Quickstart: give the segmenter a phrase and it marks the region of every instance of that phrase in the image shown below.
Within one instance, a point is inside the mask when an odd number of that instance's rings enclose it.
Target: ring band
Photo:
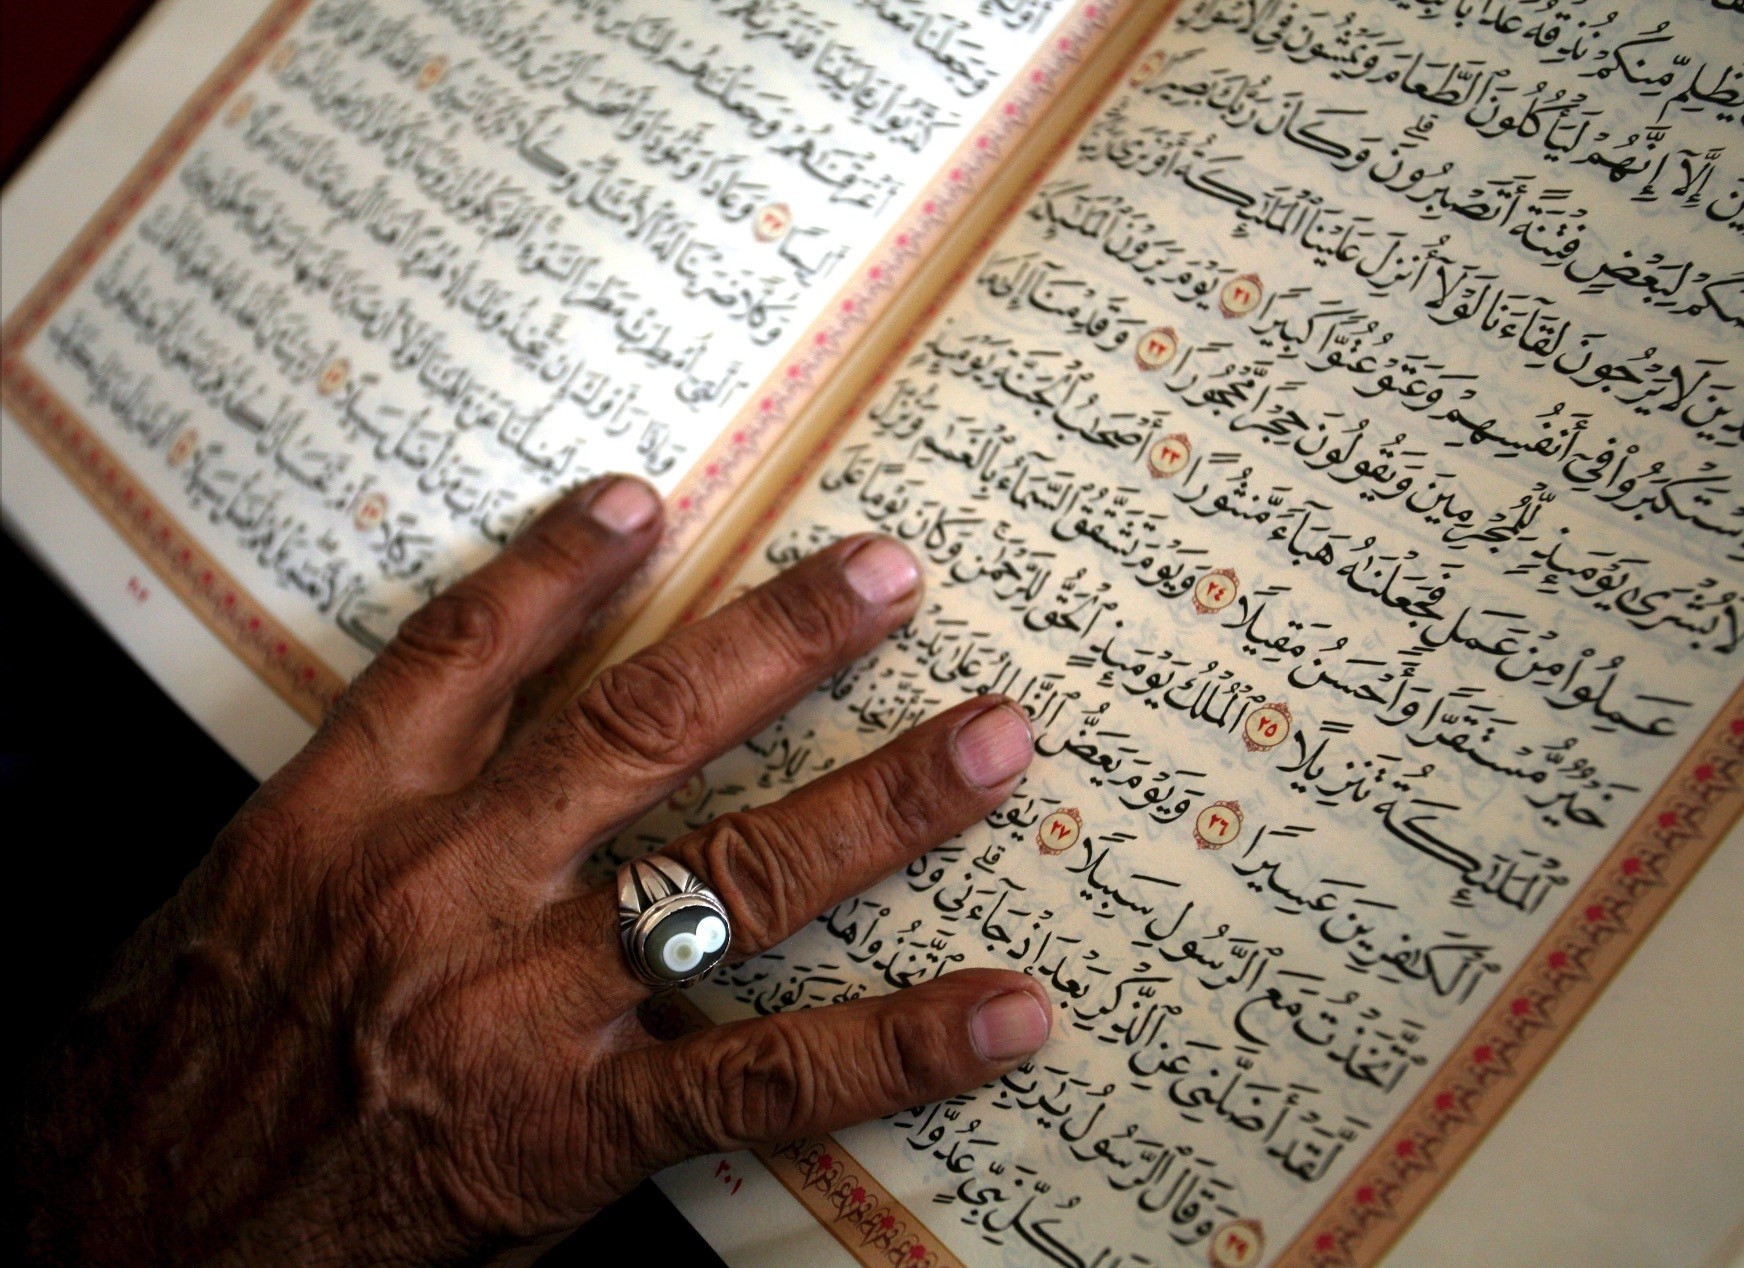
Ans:
[[[724,903],[687,866],[665,855],[651,855],[629,861],[618,868],[618,912],[621,942],[628,967],[639,980],[654,988],[685,987],[706,975],[724,959],[732,933]]]

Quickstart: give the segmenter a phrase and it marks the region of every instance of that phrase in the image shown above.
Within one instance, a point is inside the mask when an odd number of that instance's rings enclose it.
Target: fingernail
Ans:
[[[954,738],[955,751],[962,770],[971,782],[981,787],[990,788],[1004,783],[1025,770],[1033,756],[1033,737],[1026,719],[1013,707],[1003,704],[984,711],[959,729]]]
[[[849,585],[865,602],[875,607],[884,607],[912,592],[919,583],[919,570],[913,558],[906,549],[888,538],[874,538],[854,552],[846,561],[844,573]]]
[[[659,512],[659,499],[649,487],[635,479],[621,478],[614,481],[594,498],[588,508],[593,519],[607,529],[618,534],[627,534],[637,531],[652,521]]]
[[[1047,1011],[1033,995],[1025,991],[1015,991],[992,998],[977,1009],[971,1020],[971,1031],[975,1046],[985,1061],[998,1062],[1035,1053],[1049,1037],[1050,1021]]]

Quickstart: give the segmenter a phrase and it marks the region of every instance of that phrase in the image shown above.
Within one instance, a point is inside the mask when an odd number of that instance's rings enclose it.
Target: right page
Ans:
[[[750,584],[840,535],[874,529],[901,537],[925,562],[929,594],[913,625],[688,788],[649,839],[790,789],[976,691],[1007,692],[1034,718],[1041,761],[994,817],[767,955],[721,974],[694,997],[716,1019],[882,992],[972,964],[1018,967],[1045,981],[1059,1009],[1054,1037],[1032,1065],[975,1094],[764,1156],[769,1168],[859,1262],[1147,1265],[1373,1262],[1531,1074],[1737,813],[1744,716],[1738,698],[1744,516],[1737,354],[1744,309],[1744,170],[1737,150],[1744,29],[1728,6],[1653,4],[1207,1],[1185,9],[1081,134],[869,401],[829,443],[729,585]]]

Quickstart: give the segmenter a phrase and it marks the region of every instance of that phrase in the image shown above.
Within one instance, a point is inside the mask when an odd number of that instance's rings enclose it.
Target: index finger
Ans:
[[[632,477],[596,479],[558,500],[492,559],[414,611],[336,705],[313,749],[342,759],[327,770],[368,786],[436,791],[456,787],[477,775],[500,739],[516,685],[555,656],[603,606],[641,562],[660,536],[661,503],[655,489]]]

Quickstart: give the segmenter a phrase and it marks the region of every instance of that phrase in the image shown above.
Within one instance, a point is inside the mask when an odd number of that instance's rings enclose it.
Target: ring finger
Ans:
[[[718,896],[728,916],[731,933],[729,956],[739,960],[771,949],[822,912],[884,878],[930,848],[971,826],[1005,800],[1034,754],[1032,732],[1020,709],[999,697],[981,697],[939,715],[877,751],[764,807],[723,816],[662,851],[691,870]],[[583,983],[590,1001],[612,1015],[632,1007],[651,992],[626,966],[618,936],[616,887],[611,885],[559,903],[548,910],[546,938],[549,980]]]

